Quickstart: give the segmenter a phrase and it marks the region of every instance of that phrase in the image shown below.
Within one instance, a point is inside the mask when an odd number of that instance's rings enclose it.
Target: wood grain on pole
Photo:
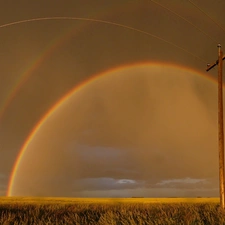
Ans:
[[[219,169],[220,189],[220,204],[223,209],[224,209],[225,204],[224,191],[224,135],[223,116],[223,76],[222,72],[223,64],[223,53],[221,49],[221,45],[218,45],[218,138],[219,144],[218,142],[219,158]]]
[[[208,64],[206,70],[207,71],[211,70],[213,68],[217,65],[218,65],[218,141],[219,161],[219,181],[220,201],[220,205],[223,210],[225,207],[225,199],[224,192],[225,188],[224,183],[225,180],[224,175],[224,134],[223,115],[223,61],[225,58],[225,54],[223,57],[223,53],[220,44],[218,44],[218,60],[213,64],[212,65]]]

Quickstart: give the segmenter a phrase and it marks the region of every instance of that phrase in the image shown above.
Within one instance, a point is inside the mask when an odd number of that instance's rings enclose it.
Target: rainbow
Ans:
[[[74,27],[66,29],[62,34],[56,37],[48,43],[45,47],[30,63],[25,71],[19,76],[18,76],[10,90],[5,99],[0,106],[0,123],[6,111],[13,100],[21,89],[26,83],[32,75],[35,70],[57,49],[67,42],[74,33],[77,35],[85,29],[91,22],[104,23],[115,26],[120,26],[120,27],[138,31],[137,29],[129,27],[123,26],[123,25],[107,21],[95,19],[88,18],[68,17],[43,17],[41,18],[37,18],[22,20],[1,25],[0,24],[0,28],[4,28],[10,26],[18,25],[23,23],[43,21],[50,20],[76,20],[84,23],[75,28]],[[115,4],[111,9],[106,11],[102,12],[97,11],[89,16],[94,17],[97,15],[101,17],[107,15],[114,13],[116,9],[118,12],[118,6],[119,4]],[[128,9],[134,5],[126,2],[120,5],[119,9],[121,10]]]
[[[9,93],[0,107],[0,122],[6,110],[13,100],[17,94],[18,92],[26,82],[32,74],[40,65],[43,61],[53,53],[55,49],[56,49],[65,43],[65,41],[69,39],[74,30],[74,28],[68,30],[66,33],[67,34],[63,34],[51,41],[46,47],[32,62],[28,67],[28,68],[22,75],[18,77],[15,83],[11,89],[13,90]],[[128,26],[125,25],[103,20],[87,18],[71,17],[44,17],[42,18],[38,18],[23,20],[6,24],[0,25],[0,28],[5,28],[3,27],[11,26],[23,23],[39,21],[54,20],[74,20],[90,22],[94,22],[106,24],[116,26],[144,34],[168,44],[180,50],[201,61],[205,63],[206,65],[207,61],[200,57],[194,54],[188,50],[156,35],[150,33],[145,31]]]
[[[136,63],[125,65],[107,70],[99,74],[96,74],[90,78],[85,80],[74,87],[51,107],[50,108],[39,121],[34,127],[28,136],[20,150],[15,161],[10,177],[8,185],[7,196],[11,196],[15,178],[22,159],[25,154],[28,147],[37,133],[42,127],[49,118],[61,107],[65,104],[70,97],[92,82],[98,79],[99,79],[107,74],[114,72],[116,72],[122,69],[126,69],[133,66],[143,66],[147,65],[162,66],[175,67],[181,69],[204,76],[211,80],[215,80],[214,78],[207,76],[205,72],[204,74],[199,71],[185,67],[186,66],[180,66],[173,64],[157,62],[144,62],[142,63]]]
[[[5,112],[13,100],[16,96],[19,91],[26,83],[34,71],[40,66],[42,62],[48,58],[54,51],[55,50],[65,43],[68,38],[69,40],[70,35],[73,33],[74,29],[72,29],[68,31],[67,30],[66,35],[64,34],[56,38],[46,46],[44,50],[32,61],[28,67],[29,68],[16,79],[15,83],[11,89],[12,91],[6,96],[5,100],[2,104],[0,108],[0,120],[1,120]]]

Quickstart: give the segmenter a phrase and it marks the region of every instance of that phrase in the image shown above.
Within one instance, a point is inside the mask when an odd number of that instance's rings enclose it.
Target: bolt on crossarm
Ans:
[[[221,46],[222,45],[218,44],[218,60],[212,65],[208,64],[207,67],[206,71],[208,71],[217,65],[218,65],[218,140],[219,160],[219,172],[220,200],[220,205],[223,210],[225,208],[225,204],[224,185],[224,179],[225,181],[224,174],[224,134],[223,115],[223,70],[223,61],[225,58],[222,51]]]

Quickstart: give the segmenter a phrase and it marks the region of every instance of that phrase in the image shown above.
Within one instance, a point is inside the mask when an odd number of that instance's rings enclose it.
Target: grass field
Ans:
[[[0,224],[39,224],[67,224],[92,225],[96,224],[105,225],[109,224],[118,225],[138,224],[142,225],[146,224],[174,224],[178,225],[191,224],[212,224],[214,225],[225,224],[225,212],[222,211],[219,206],[219,198],[111,198],[42,198],[20,197],[0,197]]]

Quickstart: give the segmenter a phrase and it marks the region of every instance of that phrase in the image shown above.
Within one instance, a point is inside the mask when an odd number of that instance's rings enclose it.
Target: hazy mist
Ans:
[[[127,195],[150,196],[205,195],[205,191],[211,188],[211,195],[217,195],[217,128],[216,115],[210,114],[210,109],[216,105],[204,100],[204,96],[199,97],[198,82],[210,88],[210,94],[216,100],[216,87],[215,83],[203,77],[199,74],[170,66],[156,65],[139,65],[109,73],[88,84],[76,93],[49,118],[36,135],[27,149],[17,173],[12,195],[74,196],[78,197],[83,196],[85,192],[94,192],[88,196],[96,196],[102,189],[107,196],[115,196],[115,190],[121,190],[116,196]]]

